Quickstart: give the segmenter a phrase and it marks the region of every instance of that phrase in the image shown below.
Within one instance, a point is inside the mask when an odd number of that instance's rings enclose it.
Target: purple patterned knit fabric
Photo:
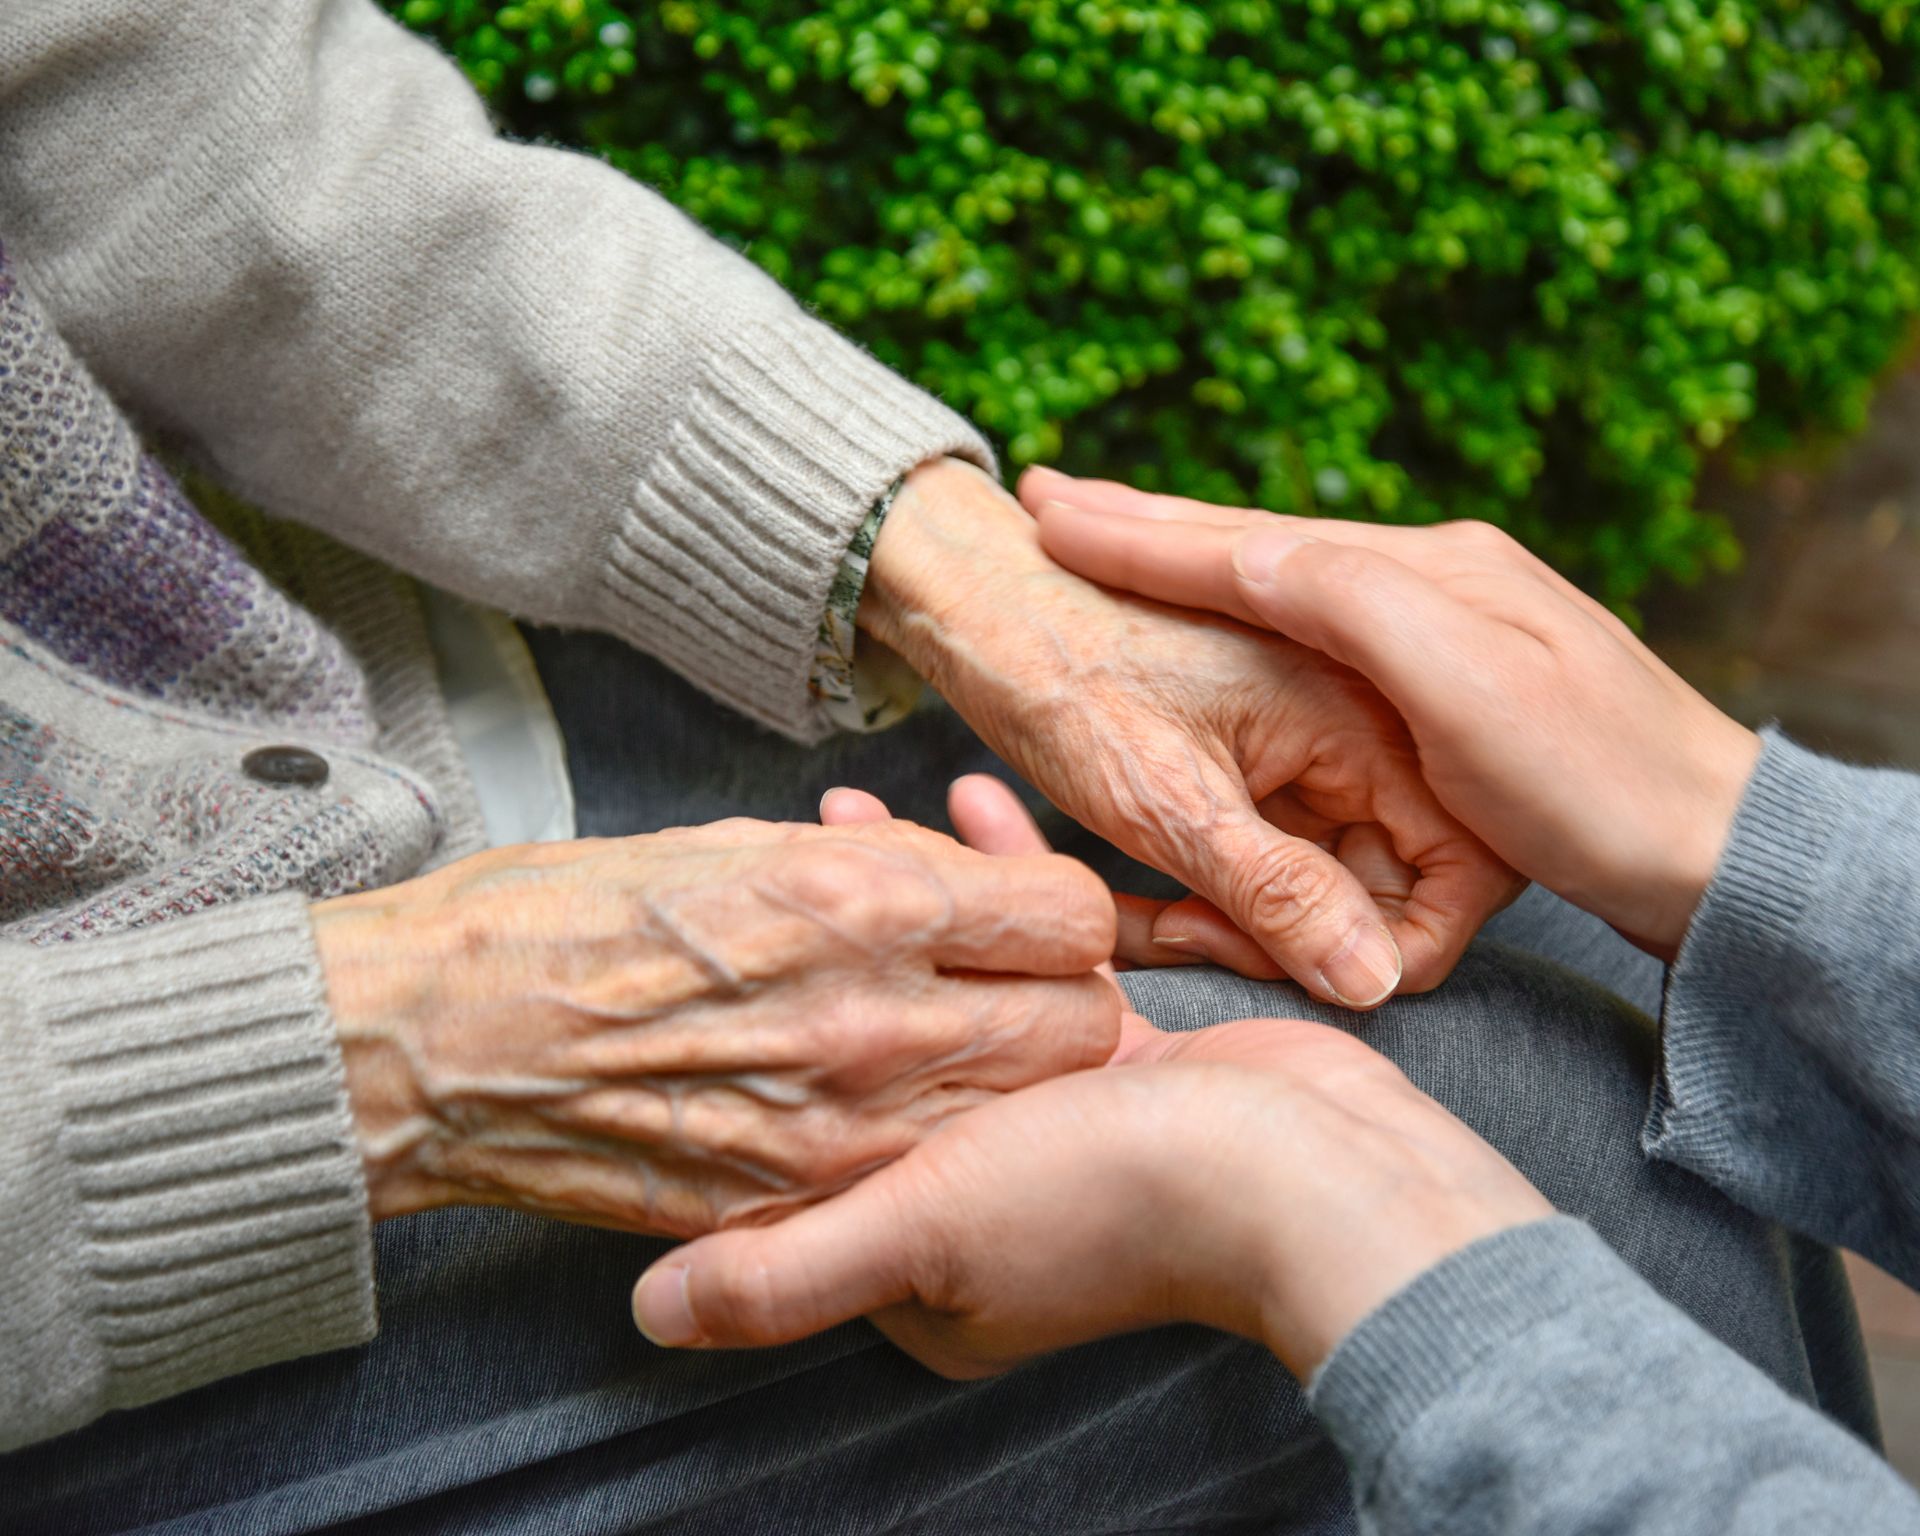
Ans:
[[[21,291],[0,247],[0,504],[0,615],[57,655],[100,680],[171,702],[206,705],[230,717],[284,722],[364,741],[371,738],[362,678],[335,638],[271,586],[193,506],[158,461],[143,452],[128,424]]]
[[[0,248],[0,936],[44,944],[148,924],[238,898],[292,888],[320,897],[404,878],[434,846],[440,817],[426,789],[371,752],[377,735],[365,674],[337,637],[254,568],[237,545],[203,517],[23,291]],[[322,792],[257,782],[243,770],[247,750],[277,741],[320,748],[335,767]]]

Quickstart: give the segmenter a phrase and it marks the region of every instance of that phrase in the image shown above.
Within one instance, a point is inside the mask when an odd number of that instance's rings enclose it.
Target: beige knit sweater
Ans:
[[[0,241],[36,311],[28,348],[73,359],[81,384],[56,401],[0,376],[0,557],[40,532],[133,450],[121,436],[62,480],[32,455],[73,442],[72,405],[110,398],[251,502],[324,534],[253,524],[240,547],[279,586],[270,611],[312,635],[269,624],[259,655],[344,651],[352,683],[331,727],[300,717],[338,762],[316,805],[357,821],[373,879],[393,879],[472,847],[476,825],[404,572],[523,616],[620,634],[760,721],[802,738],[822,733],[806,688],[828,585],[868,507],[907,468],[939,453],[988,454],[966,423],[800,312],[772,283],[647,192],[590,158],[498,141],[458,71],[363,0],[6,0],[0,7]],[[261,1363],[364,1341],[375,1328],[368,1223],[340,1065],[305,910],[317,883],[298,872],[203,888],[209,909],[183,916],[139,878],[122,879],[109,920],[64,925],[73,892],[8,862],[0,825],[0,975],[0,1450]],[[263,672],[245,698],[185,674],[166,706],[0,618],[0,715],[42,727],[136,789],[145,764],[192,762],[202,784],[238,785],[229,760],[292,729]],[[128,837],[170,878],[202,854],[146,793],[117,802]]]

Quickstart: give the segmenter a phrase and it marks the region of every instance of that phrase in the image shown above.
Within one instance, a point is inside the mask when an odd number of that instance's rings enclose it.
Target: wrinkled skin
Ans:
[[[1200,1322],[1262,1340],[1304,1379],[1364,1316],[1426,1269],[1481,1237],[1551,1214],[1551,1206],[1500,1155],[1352,1034],[1301,1020],[1244,1020],[1185,1035],[1161,1034],[1135,1015],[1115,1065],[1041,1083],[961,1115],[899,1161],[825,1204],[761,1231],[707,1238],[676,1251],[641,1278],[634,1293],[635,1320],[659,1342],[690,1348],[781,1344],[864,1314],[920,1362],[952,1378],[993,1374],[1040,1353],[1120,1332],[1176,1321]],[[1010,856],[1044,845],[1010,793],[989,779],[956,783],[950,804],[956,826],[973,845]],[[822,815],[857,821],[886,815],[879,802],[842,791],[829,798]]]
[[[476,856],[405,884],[317,905],[313,919],[377,1218],[447,1204],[497,1204],[643,1231],[684,1235],[766,1218],[821,1197],[895,1158],[951,1116],[1015,1088],[1109,1058],[1118,1039],[1120,1008],[1110,983],[1092,972],[1113,945],[1112,898],[1084,866],[1052,855],[993,861],[940,835],[902,823],[835,829],[735,821],[642,837],[513,848]]]
[[[1433,799],[1403,721],[1363,677],[1306,648],[1213,615],[1186,613],[1106,591],[1061,569],[1042,553],[1033,521],[983,474],[955,461],[935,461],[910,476],[877,541],[861,613],[862,626],[906,657],[995,749],[1065,811],[1129,853],[1185,882],[1197,895],[1166,910],[1123,904],[1123,958],[1138,964],[1205,957],[1255,976],[1290,975],[1317,995],[1353,1007],[1374,1006],[1397,990],[1426,990],[1442,980],[1480,924],[1517,892],[1517,878]]]
[[[1498,530],[1472,522],[1411,529],[1289,518],[1137,493],[1122,486],[1030,471],[1020,491],[1036,511],[1048,553],[1094,580],[1159,599],[1209,609],[1309,644],[1369,677],[1408,723],[1424,774],[1442,804],[1521,872],[1595,914],[1662,959],[1675,955],[1718,861],[1761,746],[1754,733],[1722,714],[1661,662],[1613,615]]]

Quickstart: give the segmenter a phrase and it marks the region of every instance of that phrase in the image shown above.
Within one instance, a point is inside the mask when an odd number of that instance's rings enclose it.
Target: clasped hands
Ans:
[[[863,1314],[922,1362],[953,1376],[984,1375],[1044,1350],[1172,1320],[1202,1322],[1260,1340],[1305,1379],[1365,1315],[1426,1269],[1481,1238],[1549,1214],[1548,1203],[1495,1151],[1352,1034],[1299,1020],[1245,1020],[1182,1036],[1157,1035],[1139,1020],[1110,1067],[1047,1082],[974,1110],[860,1186],[772,1228],[711,1235],[661,1260],[635,1287],[635,1320],[658,1341],[686,1346],[778,1343]],[[1760,743],[1664,668],[1616,619],[1497,532],[1473,525],[1407,531],[1274,518],[1030,472],[1021,489],[1046,552],[1107,589],[1214,612],[1294,640],[1377,688],[1416,744],[1419,768],[1438,805],[1508,862],[1667,958],[1678,949],[1724,845]],[[1020,813],[1003,795],[997,819],[976,807],[990,789],[957,786],[954,823],[985,849],[1031,854],[1038,833],[1004,830]]]
[[[1030,473],[1020,507],[968,466],[940,461],[911,476],[876,547],[861,622],[935,683],[984,738],[1069,813],[1195,893],[1165,904],[1113,898],[1082,867],[1046,854],[1014,803],[985,784],[959,794],[954,819],[975,849],[865,808],[819,829],[739,822],[642,838],[490,853],[404,885],[314,909],[377,1217],[449,1203],[495,1203],[678,1236],[731,1228],[675,1252],[637,1287],[636,1317],[664,1343],[771,1343],[866,1313],[937,1369],[971,1375],[1080,1338],[1184,1316],[1264,1338],[1306,1372],[1366,1310],[1458,1246],[1547,1209],[1517,1172],[1350,1034],[1296,1021],[1250,1021],[1176,1039],[1132,1019],[1094,966],[1111,951],[1136,964],[1207,958],[1359,1008],[1439,983],[1480,924],[1533,876],[1670,953],[1707,878],[1756,748],[1569,587],[1487,534],[1307,525]]]

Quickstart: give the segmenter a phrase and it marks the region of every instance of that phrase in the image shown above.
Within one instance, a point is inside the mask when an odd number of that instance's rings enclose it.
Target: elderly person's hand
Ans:
[[[1663,958],[1675,954],[1715,868],[1761,746],[1755,734],[1718,711],[1655,657],[1619,620],[1496,529],[1473,523],[1396,529],[1226,509],[1048,473],[1030,474],[1021,488],[1050,555],[1094,581],[1156,599],[1224,613],[1307,644],[1367,676],[1403,715],[1417,744],[1421,768],[1441,802],[1510,864]]]
[[[1439,983],[1483,920],[1515,894],[1516,877],[1434,800],[1403,722],[1368,683],[1311,650],[1220,620],[1104,592],[1045,558],[1032,520],[979,470],[940,460],[911,475],[876,542],[860,622],[927,676],[983,738],[1064,810],[1129,853],[1183,881],[1202,899],[1162,912],[1125,958],[1146,962],[1174,948],[1270,977],[1278,967],[1318,996],[1358,1008]]]
[[[763,1231],[695,1241],[655,1265],[635,1286],[635,1321],[656,1342],[689,1348],[781,1344],[862,1315],[931,1369],[959,1378],[991,1374],[1038,1353],[1157,1323],[1194,1320],[1263,1340],[1303,1378],[1363,1316],[1426,1268],[1481,1236],[1551,1213],[1546,1201],[1500,1156],[1353,1035],[1305,1021],[1252,1020],[1171,1036],[1133,1014],[1111,1070],[1072,1073],[959,1117],[901,1160],[820,1207]],[[956,782],[948,806],[969,845],[1008,858],[1045,851],[1041,834],[1005,785],[978,775]],[[822,803],[822,818],[839,825],[885,823],[886,806],[860,790],[833,790]]]
[[[1354,1036],[1308,1021],[1254,1020],[1146,1040],[1123,1064],[1040,1083],[957,1118],[898,1162],[824,1204],[767,1228],[706,1237],[663,1258],[637,1284],[633,1309],[643,1332],[664,1345],[737,1347],[779,1344],[864,1315],[919,1361],[950,1377],[989,1375],[1038,1354],[1122,1331],[1187,1320],[1260,1339],[1303,1378],[1373,1309],[1438,1261],[1487,1235],[1552,1214],[1548,1202],[1495,1151]]]
[[[375,1219],[447,1204],[499,1204],[636,1230],[685,1235],[768,1217],[831,1192],[900,1155],[947,1118],[998,1094],[1109,1058],[1119,1037],[1120,1005],[1109,982],[1093,972],[1114,944],[1113,901],[1093,873],[1065,857],[992,858],[908,823],[827,828],[736,821],[642,837],[513,848],[479,855],[404,884],[316,905],[313,926],[341,1038]]]

